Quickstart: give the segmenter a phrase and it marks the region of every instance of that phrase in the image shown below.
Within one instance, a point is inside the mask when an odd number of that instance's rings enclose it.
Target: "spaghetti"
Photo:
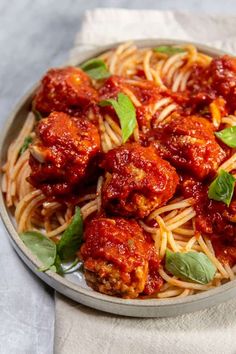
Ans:
[[[136,110],[137,124],[130,139],[131,143],[145,145],[160,142],[159,136],[156,132],[172,122],[179,115],[192,116],[191,107],[195,109],[194,114],[198,116],[202,115],[217,129],[236,126],[234,107],[230,110],[226,95],[218,94],[226,104],[219,103],[216,96],[211,100],[206,92],[207,99],[199,105],[199,92],[204,90],[196,79],[198,75],[202,75],[201,80],[206,81],[205,75],[209,75],[212,58],[200,52],[192,45],[179,45],[173,55],[151,48],[138,48],[131,41],[99,56],[111,74],[108,85],[102,80],[92,80],[93,85],[88,96],[82,92],[78,99],[81,103],[96,96],[98,91],[101,99],[115,97],[117,91],[121,92],[129,98]],[[161,264],[158,271],[163,283],[158,291],[151,297],[163,298],[184,297],[216,287],[235,278],[236,267],[231,258],[218,257],[219,250],[215,248],[215,238],[208,233],[198,231],[196,224],[199,220],[199,210],[195,207],[199,200],[195,195],[186,196],[183,192],[177,192],[165,203],[155,208],[155,202],[148,215],[138,218],[139,226],[152,237]],[[68,226],[75,211],[75,206],[79,206],[84,220],[89,220],[100,213],[104,213],[103,192],[112,179],[112,172],[100,173],[86,191],[76,196],[76,202],[72,200],[64,201],[47,193],[40,186],[36,188],[30,176],[33,168],[30,159],[42,152],[27,148],[21,155],[19,152],[26,138],[30,136],[34,143],[37,133],[35,115],[30,111],[19,134],[9,147],[6,162],[3,168],[2,190],[5,194],[7,207],[14,209],[18,233],[28,230],[44,230],[45,236],[57,242]],[[166,270],[163,262],[167,249],[176,252],[184,253],[189,251],[202,252],[207,256],[217,269],[214,277],[210,283],[204,285],[178,279]],[[112,110],[94,109],[93,105],[86,112],[87,118],[97,126],[101,143],[101,150],[105,154],[123,145],[122,130],[120,123]],[[227,157],[222,158],[214,170],[232,172],[236,170],[236,155],[234,151],[227,148]],[[198,143],[199,137],[190,134],[184,141]],[[41,112],[46,118],[49,114],[47,104],[43,101]],[[164,145],[162,153],[164,158],[168,159],[166,152],[170,146]],[[68,112],[55,106],[52,110]],[[174,164],[179,172],[174,160],[170,158],[169,162]],[[98,286],[98,291],[109,292]],[[83,77],[85,90],[88,84]],[[186,107],[190,96],[190,108]],[[174,127],[172,131],[176,132],[179,128]],[[90,275],[90,284],[94,281]],[[169,139],[168,134],[163,139]],[[156,134],[149,134],[153,130]]]

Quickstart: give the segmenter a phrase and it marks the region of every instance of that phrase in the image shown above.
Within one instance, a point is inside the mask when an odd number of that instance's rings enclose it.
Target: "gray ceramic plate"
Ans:
[[[69,275],[64,278],[50,271],[45,273],[36,271],[40,264],[30,251],[25,246],[17,234],[13,219],[10,212],[6,206],[2,193],[0,195],[0,209],[2,218],[8,232],[10,241],[17,252],[22,259],[33,272],[45,282],[59,292],[72,299],[87,306],[104,311],[121,315],[139,317],[162,317],[175,316],[181,314],[198,310],[221,303],[236,296],[236,280],[230,282],[218,288],[184,298],[174,299],[170,299],[130,300],[122,299],[109,296],[98,293],[87,287],[82,273],[78,272]],[[1,158],[1,164],[5,162],[8,146],[18,133],[29,110],[30,104],[38,83],[22,98],[7,120],[4,132],[2,132],[0,144]],[[119,44],[115,44],[105,47],[101,47],[97,50],[81,53],[77,63],[78,64],[92,57],[96,56],[109,49],[117,46]],[[143,40],[141,41],[135,41],[138,46],[148,46],[152,47],[164,44],[179,44],[185,42],[170,40]],[[226,54],[215,49],[201,45],[196,44],[199,50],[212,56]]]

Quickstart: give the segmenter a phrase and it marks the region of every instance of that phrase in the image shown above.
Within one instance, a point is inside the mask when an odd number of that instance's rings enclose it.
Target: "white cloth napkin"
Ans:
[[[173,318],[155,319],[144,319],[130,318],[106,314],[75,303],[56,293],[56,311],[55,350],[57,354],[79,353],[84,354],[145,354],[152,354],[156,353],[165,354],[179,353],[210,354],[236,354],[236,299],[209,309]],[[236,17],[219,17],[204,15],[197,15],[178,12],[166,12],[146,10],[98,9],[86,12],[80,33],[76,37],[75,46],[71,54],[71,62],[75,61],[77,56],[81,50],[89,49],[116,41],[125,41],[131,39],[156,38],[172,38],[200,42],[224,49],[232,53],[236,53]]]

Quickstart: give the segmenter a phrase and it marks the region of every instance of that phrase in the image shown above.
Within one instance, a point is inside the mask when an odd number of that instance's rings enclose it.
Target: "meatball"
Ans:
[[[227,55],[226,56],[214,58],[208,67],[204,68],[198,65],[194,66],[192,74],[188,84],[188,88],[191,93],[191,97],[190,101],[194,106],[203,107],[205,105],[210,103],[218,97],[221,96],[226,100],[227,104],[227,110],[229,114],[233,114],[236,109],[236,59]]]
[[[218,95],[220,95],[225,98],[230,108],[230,112],[233,113],[236,109],[236,59],[226,55],[220,58],[216,58],[212,60],[209,70],[209,74],[211,83],[211,87],[216,91]]]
[[[218,166],[225,159],[226,154],[217,142],[215,138],[212,124],[206,119],[195,116],[191,116],[185,117],[174,115],[167,123],[157,128],[155,137],[156,141],[154,144],[157,148],[161,156],[171,162],[175,167],[190,173],[201,180],[210,175],[214,175]]]
[[[92,87],[90,78],[79,68],[71,67],[67,67],[65,68],[53,69],[49,70],[42,80],[33,102],[33,107],[44,115],[47,115],[53,111],[59,111],[74,115],[81,112],[83,108],[87,106],[91,103],[97,101],[97,91]]]
[[[87,283],[94,289],[100,292],[110,295],[119,296],[125,298],[137,298],[140,294],[149,295],[158,292],[163,282],[158,273],[159,261],[154,246],[154,244],[150,236],[144,232],[136,221],[119,218],[113,218],[99,217],[87,223],[84,235],[84,243],[79,252],[84,262],[85,276]]]
[[[94,173],[96,168],[96,163],[95,159],[99,153],[100,147],[100,138],[97,128],[90,122],[76,118],[71,117],[64,113],[60,112],[53,112],[48,117],[40,121],[36,129],[36,138],[30,148],[30,165],[32,170],[28,181],[35,187],[39,188],[48,196],[64,195],[71,192],[74,187],[83,182],[89,180]]]
[[[166,203],[173,195],[176,189],[178,182],[178,176],[174,168],[166,161],[159,157],[153,147],[141,147],[138,143],[130,144],[128,143],[108,152],[101,163],[101,167],[105,169],[106,175],[102,190],[102,199],[103,207],[108,211],[114,214],[125,216],[131,216],[143,218],[149,214],[153,209]]]

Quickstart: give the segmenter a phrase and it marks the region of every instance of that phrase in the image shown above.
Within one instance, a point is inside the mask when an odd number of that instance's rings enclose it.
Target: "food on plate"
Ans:
[[[149,215],[152,210],[165,204],[168,200],[172,198],[175,192],[178,182],[178,176],[174,168],[166,161],[160,158],[153,147],[143,147],[139,144],[135,143],[127,143],[109,151],[101,162],[101,166],[105,172],[105,177],[102,189],[102,205],[107,212],[116,215],[122,215],[128,217],[134,217],[143,218]]]
[[[93,87],[90,79],[81,69],[73,67],[67,67],[65,68],[49,70],[43,78],[33,101],[33,108],[45,116],[54,111],[63,112],[74,115],[80,115],[83,110],[89,105],[97,101],[98,96],[96,91]]]
[[[81,248],[80,254],[84,263],[85,277],[88,282],[94,289],[107,294],[121,296],[127,298],[135,298],[142,294],[151,294],[158,292],[163,282],[158,272],[159,264],[160,261],[157,255],[151,236],[143,230],[137,221],[120,218],[115,218],[99,217],[94,219],[85,227],[84,239],[84,243]]]
[[[28,248],[34,253],[41,263],[40,271],[52,271],[62,275],[70,271],[83,271],[86,282],[94,290],[108,295],[131,299],[184,297],[217,287],[236,277],[236,194],[235,190],[236,174],[236,59],[228,55],[213,58],[198,51],[194,45],[163,45],[152,48],[139,48],[130,41],[89,60],[76,67],[50,69],[43,78],[33,98],[30,111],[18,135],[9,146],[6,162],[2,167],[3,173],[2,187],[7,205],[14,213],[19,236]]]
[[[161,156],[167,160],[180,171],[180,170],[195,176],[197,179],[202,180],[208,177],[209,175],[214,176],[221,162],[227,157],[225,152],[218,143],[214,134],[214,128],[209,120],[196,116],[187,116],[175,115],[177,116],[172,116],[156,129],[154,144],[160,152]]]
[[[79,188],[91,179],[98,168],[97,163],[97,157],[100,151],[100,137],[97,127],[87,120],[74,117],[64,113],[54,111],[46,118],[40,120],[35,131],[36,136],[29,148],[30,152],[29,164],[31,168],[31,172],[28,180],[34,187],[42,190],[45,195],[50,196],[58,196],[67,194],[72,192],[74,188]]]

